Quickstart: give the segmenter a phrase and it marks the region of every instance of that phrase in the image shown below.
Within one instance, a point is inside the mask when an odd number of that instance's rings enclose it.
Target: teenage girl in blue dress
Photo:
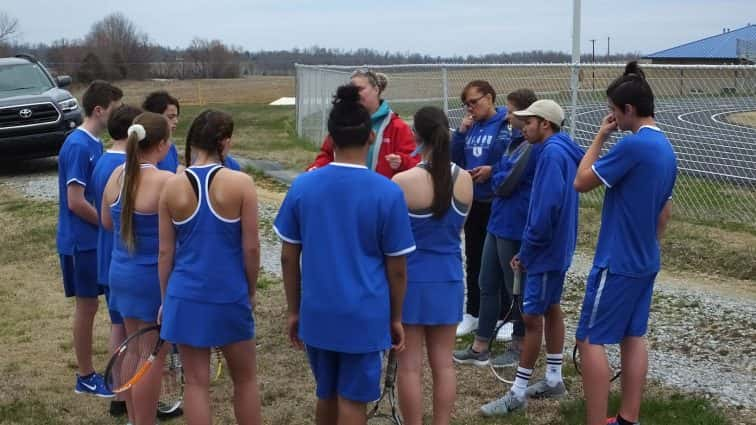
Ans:
[[[195,158],[185,171],[172,177],[166,185],[160,201],[160,279],[163,299],[161,337],[178,345],[185,374],[184,402],[185,416],[188,424],[211,424],[209,389],[209,356],[211,347],[221,347],[234,384],[234,410],[237,424],[257,424],[261,423],[259,394],[256,379],[256,358],[254,337],[253,300],[259,265],[259,243],[256,188],[251,177],[244,173],[230,170],[222,165],[229,148],[233,131],[232,116],[219,111],[205,110],[194,120],[187,135],[186,158]]]
[[[454,348],[456,328],[462,317],[464,290],[460,235],[473,198],[473,187],[471,175],[450,161],[450,138],[448,121],[443,111],[434,107],[423,107],[414,116],[415,133],[422,162],[416,167],[397,175],[392,179],[402,188],[408,206],[413,235],[417,248],[407,258],[407,291],[405,296],[402,321],[405,329],[406,350],[398,354],[398,385],[401,411],[407,425],[423,424],[422,383],[423,344],[427,345],[428,357],[433,377],[433,425],[449,424],[456,393],[456,377],[450,354]]]
[[[157,169],[156,164],[166,156],[170,147],[168,122],[162,115],[146,112],[137,116],[127,131],[126,164],[115,168],[104,190],[101,220],[104,228],[113,230],[114,243],[109,274],[111,308],[119,312],[124,319],[127,334],[132,334],[140,329],[156,324],[161,300],[158,276],[158,202],[163,186],[173,173]],[[126,394],[127,409],[131,422],[137,425],[154,424],[160,388],[161,368],[151,368],[146,376]],[[152,344],[143,344],[140,349],[151,350]]]

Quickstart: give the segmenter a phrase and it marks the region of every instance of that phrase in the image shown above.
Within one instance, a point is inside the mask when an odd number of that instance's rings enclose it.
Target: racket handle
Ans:
[[[521,295],[522,283],[522,272],[518,270],[514,270],[513,275],[514,275],[513,284],[513,295]]]

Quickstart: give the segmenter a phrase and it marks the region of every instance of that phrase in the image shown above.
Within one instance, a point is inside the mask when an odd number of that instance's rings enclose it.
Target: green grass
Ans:
[[[641,408],[641,416],[643,425],[668,425],[675,424],[698,425],[724,425],[730,423],[711,403],[701,398],[679,394],[673,394],[667,397],[647,397],[643,402]],[[563,424],[567,425],[584,423],[585,413],[585,404],[583,400],[574,399],[561,403],[560,408]],[[610,396],[609,412],[616,413],[620,403],[619,395],[615,393]]]
[[[182,108],[181,118],[174,139],[180,149],[184,149],[186,133],[193,119],[203,110],[209,108],[219,109],[232,114],[234,121],[234,132],[231,151],[233,154],[252,159],[269,159],[277,161],[286,167],[294,169],[303,169],[314,159],[318,148],[308,141],[297,137],[296,133],[293,107],[252,104],[243,105],[227,105],[189,106]]]

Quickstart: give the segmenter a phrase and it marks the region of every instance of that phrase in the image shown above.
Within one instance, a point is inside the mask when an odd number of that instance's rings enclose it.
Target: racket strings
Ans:
[[[138,333],[128,340],[125,345],[120,348],[119,353],[110,369],[107,378],[107,385],[115,392],[121,392],[129,389],[134,382],[140,378],[156,344],[158,339],[158,334],[156,330],[143,333]]]

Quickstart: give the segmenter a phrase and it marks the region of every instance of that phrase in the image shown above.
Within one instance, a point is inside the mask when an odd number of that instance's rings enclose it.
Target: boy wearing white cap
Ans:
[[[527,397],[561,397],[566,393],[561,374],[562,354],[564,342],[565,328],[560,303],[565,274],[570,265],[576,244],[578,209],[578,195],[572,184],[584,152],[566,133],[561,132],[564,113],[561,107],[553,100],[538,100],[525,110],[514,112],[525,124],[523,131],[526,140],[532,144],[542,144],[542,151],[537,162],[526,224],[519,253],[510,262],[515,272],[527,272],[523,293],[523,319],[526,329],[523,347],[513,387],[504,396],[481,407],[482,413],[487,416],[504,415],[527,406]],[[544,332],[546,336],[547,362],[546,378],[537,384],[527,387],[539,353]]]

